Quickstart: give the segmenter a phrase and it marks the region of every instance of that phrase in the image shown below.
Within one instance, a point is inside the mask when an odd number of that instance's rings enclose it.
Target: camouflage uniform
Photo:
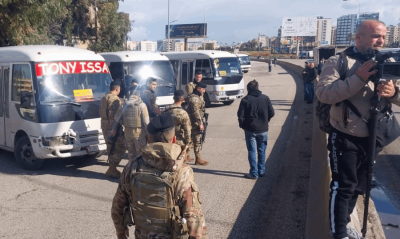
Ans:
[[[200,131],[200,127],[205,121],[204,115],[205,113],[205,102],[198,94],[194,93],[189,96],[189,98],[188,113],[190,117],[192,128],[192,139],[195,153],[199,153],[201,148],[201,140],[202,132]]]
[[[111,93],[107,93],[101,100],[99,109],[101,120],[101,126],[103,133],[104,137],[106,138],[107,144],[108,161],[112,164],[118,165],[126,152],[125,139],[124,139],[122,127],[120,127],[120,131],[118,132],[119,136],[117,139],[113,152],[110,155],[110,150],[112,146],[112,142],[107,139],[109,131],[113,125],[117,125],[117,122],[115,120],[115,116],[117,112],[121,106],[122,102],[119,97]]]
[[[132,192],[133,176],[133,172],[136,172],[140,158],[143,159],[143,163],[139,168],[147,171],[152,170],[155,172],[170,172],[168,178],[172,185],[174,204],[179,207],[180,212],[180,216],[186,219],[190,238],[204,239],[207,238],[207,229],[205,223],[205,218],[201,208],[201,200],[197,185],[196,185],[192,168],[182,162],[186,155],[186,149],[176,144],[166,143],[150,143],[144,148],[142,156],[135,159],[127,164],[121,175],[119,185],[114,197],[111,210],[111,214],[117,234],[123,234],[127,228],[122,222],[123,218],[124,207],[135,198],[136,192]],[[151,238],[158,239],[164,239],[171,238],[170,233],[162,233],[144,229],[136,221],[135,230],[135,239],[147,239]],[[151,228],[151,223],[146,225]],[[151,221],[150,214],[148,220]],[[134,210],[131,210],[134,216]]]
[[[196,84],[195,80],[192,80],[194,81],[188,83],[185,88],[187,93],[188,98],[190,98],[189,97],[193,92],[196,87],[197,82]],[[201,97],[203,101],[204,99],[203,94],[202,96],[201,94],[200,99]],[[190,100],[186,100],[188,101]]]
[[[133,160],[137,156],[141,155],[140,149],[144,147],[146,143],[147,125],[149,124],[149,116],[148,111],[146,106],[138,95],[131,95],[128,100],[125,104],[123,108],[121,106],[114,119],[118,122],[121,118],[121,122],[125,129],[125,135],[126,145],[128,152],[128,156],[129,160]]]
[[[176,143],[180,145],[185,145],[189,146],[192,144],[191,133],[191,124],[189,116],[187,112],[180,106],[176,104],[172,104],[172,105],[166,107],[164,111],[164,113],[171,113],[173,117],[175,125],[175,127]]]
[[[160,115],[161,112],[157,104],[156,103],[156,98],[154,94],[154,93],[155,92],[148,87],[142,92],[141,97],[143,101],[147,107],[150,118],[150,119],[156,117],[154,116]]]

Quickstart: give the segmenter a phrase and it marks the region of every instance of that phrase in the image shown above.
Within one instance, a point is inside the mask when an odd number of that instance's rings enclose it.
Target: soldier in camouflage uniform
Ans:
[[[101,100],[99,110],[100,115],[101,119],[101,126],[104,137],[107,142],[107,148],[109,167],[105,174],[111,177],[119,178],[121,172],[117,170],[117,166],[118,166],[126,151],[124,135],[122,127],[117,127],[118,131],[111,132],[109,131],[113,125],[117,125],[118,122],[115,121],[115,116],[118,110],[121,106],[122,102],[118,96],[120,92],[121,88],[120,86],[121,82],[117,81],[113,81],[110,85],[110,92],[105,95]],[[118,137],[114,143],[108,140],[108,136],[114,136],[118,134]],[[112,151],[110,153],[113,144],[115,145]]]
[[[172,114],[174,120],[175,126],[176,143],[185,146],[189,146],[187,156],[188,158],[184,161],[189,162],[193,161],[195,160],[189,156],[189,150],[192,145],[191,132],[191,124],[189,116],[186,111],[182,108],[182,104],[184,101],[184,92],[181,90],[176,90],[174,94],[174,104],[170,105],[165,108],[164,113],[168,113]]]
[[[205,103],[201,96],[205,93],[206,84],[200,82],[196,84],[196,87],[192,94],[189,96],[188,113],[190,117],[191,121],[192,129],[192,138],[196,160],[196,165],[207,165],[208,161],[203,160],[200,155],[201,143],[202,131],[205,129],[203,124],[205,121],[204,115],[205,113]]]
[[[147,106],[150,118],[151,119],[158,115],[160,115],[161,112],[157,104],[156,103],[156,98],[154,94],[154,91],[157,86],[157,79],[151,77],[147,79],[147,88],[142,92],[141,97],[143,101],[146,105]]]
[[[135,224],[135,239],[170,239],[187,238],[207,239],[207,231],[204,214],[202,214],[200,193],[194,179],[193,170],[187,165],[182,162],[186,156],[186,148],[173,143],[175,138],[175,132],[173,119],[170,114],[163,114],[151,120],[148,126],[148,131],[154,143],[148,143],[143,150],[142,155],[129,162],[124,169],[120,178],[120,182],[112,202],[111,215],[116,230],[117,238],[124,239],[129,236],[128,226],[133,216]]]
[[[194,80],[193,81],[188,83],[185,88],[187,93],[188,98],[193,92],[197,83],[201,82],[202,78],[202,72],[200,71],[196,71]],[[202,95],[201,97],[203,97]]]
[[[121,122],[125,129],[124,134],[126,142],[126,146],[128,151],[128,157],[130,161],[142,154],[140,150],[146,145],[147,126],[149,122],[149,116],[148,111],[146,105],[142,101],[140,97],[140,93],[137,89],[137,80],[135,84],[129,88],[130,95],[124,106],[120,108],[116,115],[116,121]],[[114,125],[113,130],[115,130],[117,125]]]

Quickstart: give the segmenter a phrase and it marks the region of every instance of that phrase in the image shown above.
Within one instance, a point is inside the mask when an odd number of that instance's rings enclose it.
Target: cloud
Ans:
[[[137,27],[133,26],[132,30],[129,34],[129,37],[134,41],[138,41],[147,40],[150,32],[146,27],[142,26]]]

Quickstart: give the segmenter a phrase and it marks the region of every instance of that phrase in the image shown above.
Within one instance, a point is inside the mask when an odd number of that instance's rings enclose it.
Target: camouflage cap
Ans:
[[[147,127],[147,129],[148,133],[153,134],[166,131],[172,129],[175,125],[174,126],[174,121],[172,115],[169,113],[164,113],[164,114],[154,117],[150,122]]]

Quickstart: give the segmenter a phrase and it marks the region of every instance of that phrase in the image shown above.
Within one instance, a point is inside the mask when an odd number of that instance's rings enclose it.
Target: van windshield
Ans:
[[[239,59],[241,64],[244,65],[250,65],[250,58],[247,56],[240,56]]]
[[[37,77],[38,81],[39,98],[40,104],[51,103],[80,102],[95,101],[99,101],[105,94],[109,92],[109,86],[112,80],[108,73],[80,73],[78,74],[47,75]]]
[[[216,71],[217,77],[229,77],[242,75],[241,67],[240,66],[239,59],[236,57],[230,57],[226,58],[219,58],[213,59],[214,67]]]
[[[142,87],[146,87],[146,81],[148,77],[153,77],[157,79],[157,86],[155,90],[155,96],[166,96],[174,94],[175,86],[175,81],[174,76],[171,65],[169,61],[141,61],[139,62],[130,62],[124,63],[124,68],[127,69],[128,75],[130,75],[135,79],[136,79],[141,83],[139,83]],[[130,86],[131,82],[125,82],[126,86]]]

